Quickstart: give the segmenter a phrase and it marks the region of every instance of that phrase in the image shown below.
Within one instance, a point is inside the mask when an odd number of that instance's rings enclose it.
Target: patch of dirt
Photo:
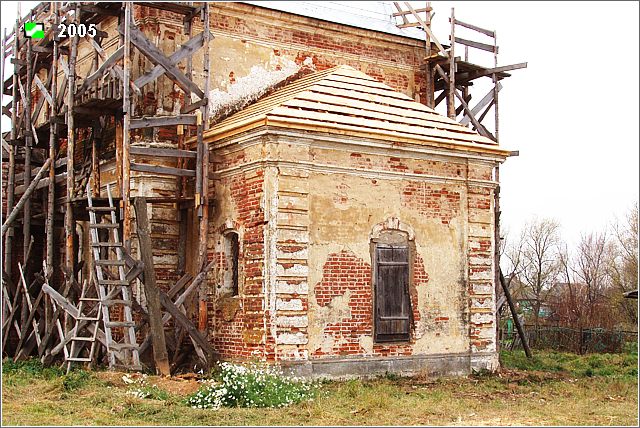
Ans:
[[[186,396],[196,392],[201,385],[196,378],[184,378],[175,376],[169,377],[150,376],[148,380],[159,387],[159,388],[168,392],[171,394],[181,396]]]
[[[399,384],[405,393],[418,392],[421,390],[436,388],[446,386],[453,388],[471,384],[477,384],[485,380],[494,379],[506,386],[506,390],[492,392],[492,396],[513,398],[526,395],[520,393],[519,386],[535,383],[539,384],[551,381],[567,380],[571,381],[569,374],[565,372],[523,371],[502,369],[497,373],[485,375],[470,375],[466,377],[454,378],[445,377],[439,378],[431,378],[424,376],[420,376],[413,378],[402,378]],[[457,396],[474,397],[482,398],[487,396],[470,392],[456,392]]]
[[[522,371],[506,369],[502,369],[495,376],[504,381],[511,383],[536,382],[540,382],[560,380],[566,380],[571,376],[566,372],[531,371]]]
[[[173,395],[182,396],[190,395],[198,390],[201,384],[198,382],[199,376],[192,373],[188,373],[175,376],[166,377],[151,375],[146,376],[146,382],[150,385],[155,385],[159,388]],[[125,389],[129,388],[132,384],[124,381],[123,377],[133,380],[142,379],[143,375],[139,373],[131,373],[107,371],[95,372],[96,377],[114,387]]]
[[[448,423],[452,426],[491,426],[495,427],[500,426],[527,426],[546,425],[539,420],[521,420],[523,419],[515,420],[508,418],[491,418],[487,419],[475,418],[475,414],[469,414],[466,418],[460,417],[455,421]]]

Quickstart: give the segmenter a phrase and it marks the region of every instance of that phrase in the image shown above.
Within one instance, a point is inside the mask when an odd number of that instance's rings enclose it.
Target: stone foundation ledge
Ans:
[[[369,378],[390,373],[402,376],[423,375],[438,377],[443,376],[462,376],[470,374],[474,371],[484,370],[495,371],[499,366],[497,352],[488,352],[484,353],[460,353],[381,357],[356,357],[312,359],[305,361],[280,361],[282,368],[285,373],[296,376],[310,378],[340,379],[361,378]]]

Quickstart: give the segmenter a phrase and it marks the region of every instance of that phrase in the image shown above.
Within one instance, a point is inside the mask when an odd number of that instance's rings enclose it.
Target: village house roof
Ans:
[[[278,127],[323,132],[382,140],[489,153],[507,156],[509,151],[501,148],[493,141],[397,91],[372,77],[349,66],[343,65],[305,76],[283,87],[214,125],[205,135],[205,139],[212,142],[261,126]]]

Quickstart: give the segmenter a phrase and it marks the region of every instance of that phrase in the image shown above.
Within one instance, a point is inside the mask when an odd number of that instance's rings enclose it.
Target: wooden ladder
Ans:
[[[74,334],[71,339],[71,346],[69,354],[65,355],[67,363],[67,374],[71,369],[73,362],[85,362],[91,364],[93,361],[99,324],[101,318],[102,304],[101,300],[98,296],[98,291],[96,286],[94,296],[90,298],[87,294],[87,282],[83,281],[78,307],[78,316],[75,323]],[[81,324],[82,320],[91,324],[86,327],[91,333],[87,336],[81,336],[80,333],[82,329]],[[87,344],[91,344],[87,356],[79,356],[79,354]],[[85,311],[89,313],[87,305],[94,307],[95,315],[91,316],[85,315]],[[93,333],[89,330],[91,325],[93,325]],[[95,286],[95,281],[91,281]]]
[[[119,226],[109,184],[107,188],[109,207],[94,207],[89,184],[87,184],[87,196],[89,216],[89,224],[95,271],[95,277],[101,302],[102,317],[110,369],[120,365],[127,369],[136,370],[141,370],[141,366],[132,313],[132,305],[130,285],[126,278],[124,257],[119,235]],[[101,242],[99,238],[98,229],[107,229],[111,238],[106,242]],[[109,273],[111,268],[117,268],[118,274],[114,275],[117,279],[105,279],[105,268]],[[116,341],[111,328],[122,328],[121,340]],[[111,313],[116,311],[121,314],[123,321],[111,321]],[[109,221],[106,223],[97,223],[97,213]],[[102,247],[109,250],[103,259],[101,252]],[[111,260],[109,256],[115,252],[116,258]]]

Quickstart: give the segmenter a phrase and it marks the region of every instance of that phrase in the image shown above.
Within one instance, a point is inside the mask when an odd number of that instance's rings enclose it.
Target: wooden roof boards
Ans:
[[[510,151],[498,147],[495,142],[415,101],[406,95],[349,66],[339,66],[334,68],[308,75],[278,90],[214,125],[205,135],[205,140],[212,142],[264,125],[281,128],[306,130],[377,139],[392,142],[405,142],[427,146],[445,147],[490,153],[506,156]]]

